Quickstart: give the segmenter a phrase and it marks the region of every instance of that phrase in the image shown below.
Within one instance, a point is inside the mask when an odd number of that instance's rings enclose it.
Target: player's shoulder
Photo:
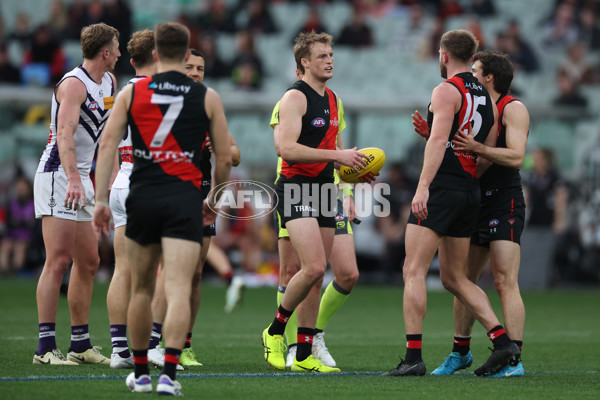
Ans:
[[[56,89],[56,93],[59,100],[65,96],[75,99],[81,99],[82,104],[87,97],[87,88],[84,82],[78,77],[73,75],[63,78],[59,83]]]
[[[302,91],[298,89],[294,88],[290,88],[289,90],[285,92],[281,99],[279,103],[280,108],[284,105],[291,103],[302,103],[302,102],[306,103],[307,99],[306,94]]]
[[[511,101],[504,106],[503,112],[504,116],[509,117],[513,116],[518,117],[528,116],[529,113],[527,108],[521,100],[515,98],[515,99]]]
[[[107,73],[111,80],[114,87],[115,86],[116,88],[117,82],[115,75],[111,72],[107,72]]]
[[[460,91],[459,91],[455,85],[447,80],[447,81],[442,82],[435,87],[432,92],[432,103],[436,101],[446,101],[451,100],[460,99],[461,95]]]

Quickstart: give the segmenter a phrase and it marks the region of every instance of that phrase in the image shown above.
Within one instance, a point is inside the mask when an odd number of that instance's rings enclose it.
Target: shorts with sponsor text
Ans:
[[[335,218],[336,223],[335,230],[335,235],[349,234],[353,236],[353,232],[351,224],[348,220],[348,217],[343,214],[343,207],[342,203],[338,198],[338,211]],[[286,228],[282,224],[282,220],[278,212],[276,212],[276,221],[278,228],[278,238],[288,238],[289,236]]]
[[[408,219],[408,223],[426,227],[431,229],[444,236],[457,237],[470,237],[474,232],[476,228],[480,202],[480,195],[479,186],[469,191],[451,190],[446,188],[434,187],[430,187],[429,194],[429,199],[427,204],[428,216],[426,220],[418,220],[411,211],[410,215]]]
[[[477,228],[471,239],[472,244],[488,247],[491,241],[504,240],[520,244],[520,238],[524,228],[525,212],[525,204],[522,190],[520,189],[509,189],[490,191],[482,194],[482,200],[478,219]]]
[[[288,179],[281,176],[277,182],[275,190],[279,200],[276,208],[281,227],[285,227],[286,223],[292,220],[300,218],[316,218],[320,227],[328,227],[335,228],[336,224],[335,217],[337,213],[336,201],[337,197],[337,187],[333,183],[327,182],[318,182],[309,178],[300,176],[294,177]]]
[[[37,172],[34,181],[34,193],[35,215],[39,220],[43,216],[51,216],[63,219],[81,222],[91,221],[94,213],[95,196],[93,184],[89,176],[81,176],[81,180],[85,194],[85,206],[77,210],[73,210],[64,206],[65,197],[68,184],[68,180],[63,170],[49,172]]]

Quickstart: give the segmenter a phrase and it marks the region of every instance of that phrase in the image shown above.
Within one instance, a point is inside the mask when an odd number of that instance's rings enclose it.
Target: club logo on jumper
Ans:
[[[499,225],[499,220],[497,219],[491,219],[489,222],[489,227],[495,227]]]
[[[249,180],[234,180],[215,187],[209,192],[209,197],[214,196],[218,201],[215,208],[209,207],[219,215],[225,218],[237,220],[249,220],[263,217],[271,213],[277,205],[278,201],[278,197],[273,188],[261,182]]]
[[[95,101],[89,103],[88,108],[91,111],[96,111],[98,108],[98,103]]]
[[[186,94],[191,90],[191,86],[187,85],[177,85],[167,81],[165,82],[159,82],[161,83],[154,82],[150,83],[148,87],[149,89],[156,90],[156,89],[161,90],[176,92],[182,92]]]
[[[515,221],[515,218],[509,218],[508,221],[511,226],[514,225]]]
[[[314,127],[324,127],[326,123],[325,119],[318,117],[319,118],[315,118],[311,123]]]

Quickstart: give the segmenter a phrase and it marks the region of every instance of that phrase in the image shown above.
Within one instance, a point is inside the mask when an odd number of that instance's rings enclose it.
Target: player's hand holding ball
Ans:
[[[359,166],[357,168],[353,168],[343,165],[340,167],[339,174],[342,180],[348,183],[360,183],[373,181],[385,163],[386,159],[384,151],[378,148],[372,147],[359,150],[362,153],[367,157],[365,165]]]

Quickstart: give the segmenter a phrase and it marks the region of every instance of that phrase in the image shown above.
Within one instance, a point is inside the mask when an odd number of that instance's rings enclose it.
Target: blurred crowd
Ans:
[[[592,63],[589,56],[600,53],[600,26],[598,20],[600,2],[596,0],[556,0],[550,14],[535,16],[531,21],[543,34],[542,48],[531,43],[522,35],[519,20],[512,18],[491,37],[486,37],[482,24],[485,19],[499,14],[499,6],[495,0],[336,0],[346,4],[352,11],[349,18],[338,32],[331,32],[321,18],[320,5],[337,1],[312,0],[303,2],[309,5],[303,22],[296,31],[326,31],[334,35],[336,46],[348,46],[359,49],[374,46],[388,46],[392,49],[414,49],[416,59],[429,60],[438,58],[439,38],[447,28],[447,21],[453,17],[468,17],[465,27],[475,33],[483,49],[495,49],[508,53],[519,70],[529,74],[538,72],[543,66],[538,53],[551,52],[559,57],[556,79],[556,85],[560,95],[554,99],[555,104],[586,107],[588,102],[578,89],[581,85],[600,85],[600,64],[597,56]],[[0,82],[46,85],[54,85],[70,64],[63,48],[65,41],[78,41],[81,27],[101,21],[119,29],[122,55],[117,66],[117,73],[130,74],[125,45],[133,29],[133,11],[128,0],[74,0],[67,2],[56,0],[51,3],[46,21],[37,26],[32,26],[30,15],[25,12],[18,13],[12,30],[5,30],[6,18],[0,15]],[[175,18],[192,31],[192,46],[206,54],[206,78],[231,80],[237,88],[260,90],[267,76],[262,60],[265,55],[258,53],[255,44],[256,38],[263,35],[280,35],[284,30],[279,26],[287,22],[274,19],[272,8],[283,0],[209,0],[199,3],[196,13],[185,12]],[[378,43],[372,26],[380,20],[400,16],[410,19],[409,25],[399,24],[400,28],[386,39],[390,43]],[[218,35],[235,35],[235,53],[223,57],[218,46]],[[20,64],[12,65],[7,49],[17,47],[21,56]]]
[[[508,53],[519,72],[533,77],[544,68],[542,53],[556,54],[555,82],[559,95],[552,100],[554,104],[586,108],[590,100],[580,90],[583,86],[600,85],[600,0],[556,0],[549,15],[532,15],[531,23],[537,25],[543,36],[542,46],[531,43],[522,33],[519,19],[510,19],[491,37],[486,36],[482,26],[488,18],[499,15],[498,2],[491,0],[313,0],[301,2],[309,4],[303,22],[289,38],[290,42],[301,31],[325,31],[334,35],[335,45],[361,49],[377,46],[414,55],[415,60],[430,61],[438,58],[439,39],[448,28],[448,19],[458,16],[466,17],[466,28],[476,34],[483,49],[495,49]],[[134,29],[132,4],[126,0],[54,0],[46,12],[46,21],[33,27],[28,12],[19,12],[10,30],[6,29],[6,16],[0,15],[0,83],[53,86],[71,65],[64,50],[67,41],[78,41],[81,27],[101,21],[119,29],[122,56],[116,67],[117,76],[132,74],[125,45]],[[191,45],[205,54],[205,75],[208,79],[229,80],[238,89],[260,91],[269,77],[263,61],[267,55],[258,53],[255,43],[258,36],[283,34],[282,24],[286,23],[275,18],[271,8],[286,0],[206,0],[192,13],[186,12],[176,18],[193,32]],[[401,267],[404,256],[404,231],[417,178],[411,169],[390,160],[379,180],[390,184],[391,215],[372,219],[355,228],[382,245],[378,254],[358,253],[361,271],[377,271],[387,283],[401,278]],[[44,256],[39,221],[34,220],[31,184],[25,175],[19,174],[0,198],[0,273],[7,274],[34,271],[42,265]],[[528,226],[541,227],[552,233],[553,239],[568,243],[575,235],[567,222],[570,198],[575,190],[564,181],[556,167],[551,149],[540,148],[528,156],[523,175],[526,188]],[[277,263],[275,227],[271,217],[263,220],[220,220],[216,243],[228,253],[236,267],[249,272],[262,271],[276,277]],[[588,279],[577,272],[571,247],[552,246],[548,249],[555,264],[555,279]],[[351,11],[338,32],[331,32],[321,17],[320,8],[323,3],[346,3]],[[408,20],[409,24],[400,24],[382,43],[373,26],[378,20],[401,17]],[[218,35],[235,36],[235,53],[223,58],[218,46]],[[111,244],[109,240],[101,245],[102,264],[110,270],[113,262]],[[12,63],[8,50],[17,48],[22,58],[19,63]],[[573,247],[582,246],[575,239]],[[518,96],[519,86],[513,89]]]

